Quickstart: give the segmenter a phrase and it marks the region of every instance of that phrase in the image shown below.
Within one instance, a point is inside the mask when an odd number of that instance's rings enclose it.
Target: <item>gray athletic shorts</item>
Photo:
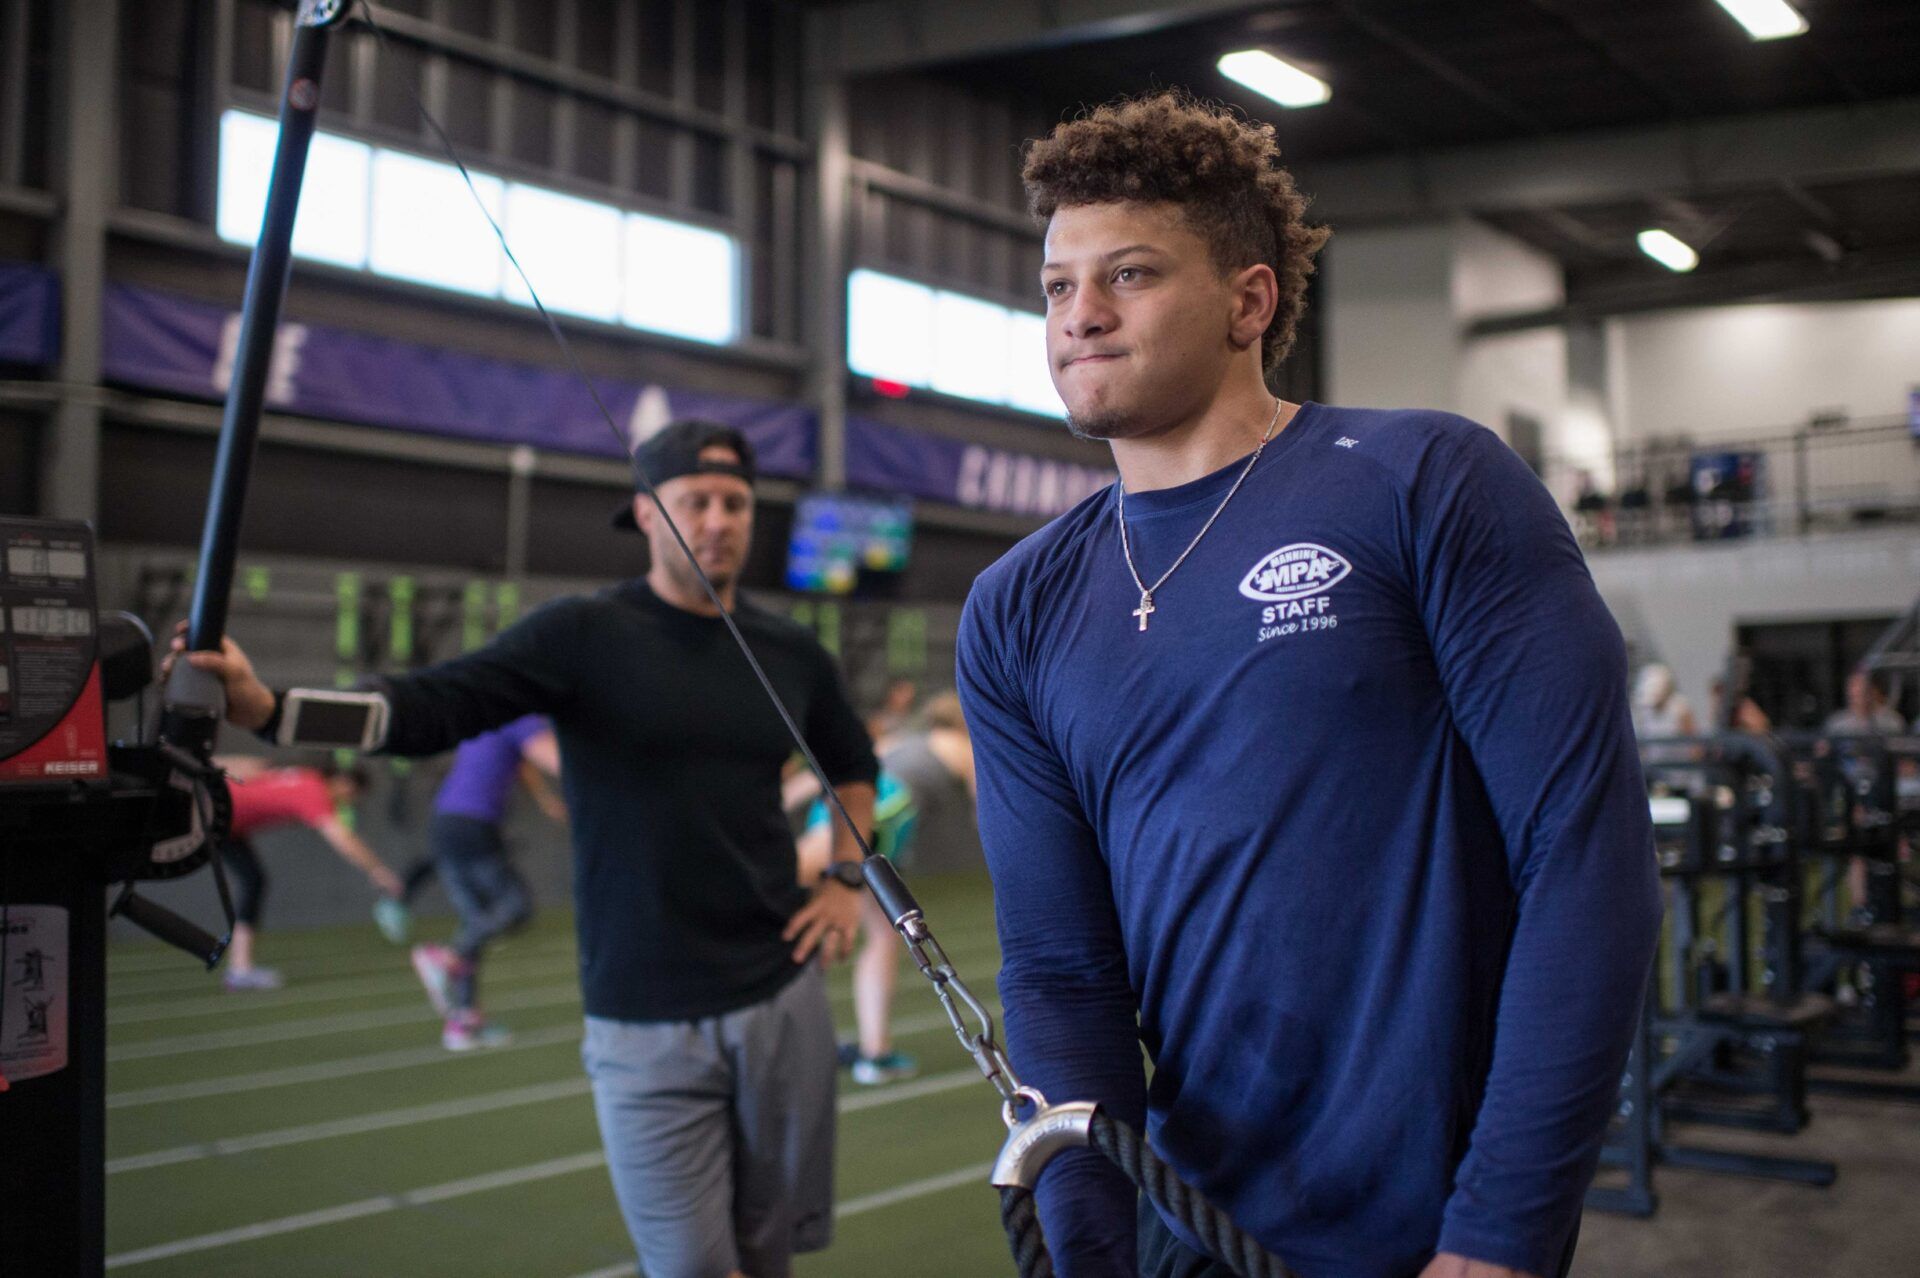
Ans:
[[[792,1254],[822,1249],[831,1241],[836,1075],[835,1042],[823,975],[811,964],[772,999],[725,1015],[689,1022],[633,1022],[587,1017],[582,1051],[615,1192],[646,1278],[722,1278],[737,1270],[756,1278],[788,1278]]]

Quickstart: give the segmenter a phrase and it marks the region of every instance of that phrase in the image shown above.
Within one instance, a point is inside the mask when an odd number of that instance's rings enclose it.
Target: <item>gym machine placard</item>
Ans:
[[[84,524],[12,519],[0,523],[0,786],[104,784],[107,774],[105,720],[96,655],[97,633],[91,531]]]

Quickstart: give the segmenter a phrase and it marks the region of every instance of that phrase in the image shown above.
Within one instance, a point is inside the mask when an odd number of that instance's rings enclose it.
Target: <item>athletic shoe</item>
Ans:
[[[512,1033],[503,1027],[487,1023],[476,1015],[470,1013],[446,1020],[443,1030],[442,1045],[446,1050],[460,1052],[505,1046],[512,1041]]]
[[[862,1058],[857,1042],[839,1042],[836,1048],[838,1067],[849,1069]]]
[[[864,1086],[872,1086],[913,1077],[918,1072],[917,1061],[910,1055],[896,1050],[877,1057],[862,1057],[856,1060],[852,1067],[852,1076],[855,1082]]]
[[[445,946],[430,944],[415,945],[411,952],[412,964],[435,1010],[444,1018],[452,1015],[451,988],[453,970],[457,960],[452,951]]]
[[[284,984],[282,976],[276,969],[257,967],[246,971],[227,970],[223,977],[223,986],[228,992],[239,992],[270,991],[282,988]]]
[[[377,898],[372,908],[373,916],[379,931],[390,944],[398,945],[405,944],[410,937],[411,927],[411,912],[404,903],[393,897],[382,896]]]

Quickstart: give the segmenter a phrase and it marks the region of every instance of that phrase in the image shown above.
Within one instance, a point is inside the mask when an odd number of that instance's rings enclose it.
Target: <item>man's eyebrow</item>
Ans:
[[[1142,253],[1164,255],[1164,251],[1150,244],[1141,243],[1121,247],[1102,255],[1102,260],[1112,260],[1120,257]],[[1060,269],[1063,264],[1049,261],[1044,263],[1041,268],[1042,272]]]

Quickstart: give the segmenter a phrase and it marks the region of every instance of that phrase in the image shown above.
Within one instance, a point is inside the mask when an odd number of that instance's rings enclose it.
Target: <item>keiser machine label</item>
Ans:
[[[104,708],[96,662],[96,605],[91,532],[84,524],[0,518],[0,785],[106,781],[108,773]]]

